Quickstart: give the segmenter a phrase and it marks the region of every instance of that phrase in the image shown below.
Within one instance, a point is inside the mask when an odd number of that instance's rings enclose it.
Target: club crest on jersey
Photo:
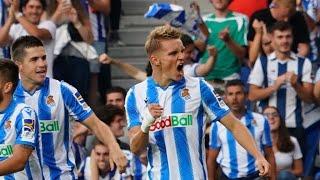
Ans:
[[[183,89],[182,89],[180,94],[182,98],[186,99],[184,100],[189,100],[191,97],[189,91],[189,89],[185,88]]]
[[[6,130],[12,129],[11,128],[11,120],[7,120],[9,121],[6,121],[4,126]]]
[[[55,102],[52,95],[49,95],[47,98],[46,103],[51,106],[55,106]]]

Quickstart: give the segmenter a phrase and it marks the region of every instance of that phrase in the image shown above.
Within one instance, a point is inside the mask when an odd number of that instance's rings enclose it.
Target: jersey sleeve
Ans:
[[[248,80],[248,84],[256,85],[257,86],[261,87],[263,86],[264,76],[261,62],[260,58],[258,58],[255,63],[253,68],[249,76]]]
[[[206,113],[208,114],[211,121],[214,121],[222,119],[222,118],[230,112],[229,108],[225,103],[221,97],[217,94],[215,92],[211,85],[210,85],[206,82],[204,80],[200,80],[200,90],[202,102],[202,104]]]
[[[79,92],[72,86],[64,82],[62,82],[61,86],[61,90],[64,102],[71,116],[78,121],[82,122],[83,121],[87,119],[93,112],[92,110],[87,104]]]
[[[39,24],[38,28],[43,29],[44,29],[48,30],[51,35],[51,38],[54,39],[55,39],[56,29],[56,25],[51,21],[43,21]]]
[[[312,69],[312,65],[309,59],[305,59],[304,62],[303,70],[302,79],[301,78],[302,82],[309,83],[313,83],[311,76]]]
[[[15,125],[16,131],[16,140],[15,144],[21,144],[31,146],[33,149],[38,143],[39,138],[38,129],[39,129],[37,117],[35,111],[29,107],[24,107],[21,112],[17,117]]]
[[[218,122],[213,122],[210,127],[209,140],[209,147],[212,149],[220,149],[221,145],[221,141],[219,140],[218,133]]]
[[[235,36],[235,39],[234,39],[236,43],[242,46],[244,46],[248,45],[247,41],[248,27],[248,22],[247,18],[243,17],[241,17],[242,23],[238,24],[241,26]]]
[[[270,127],[268,122],[264,117],[264,126],[262,138],[262,142],[261,142],[264,147],[272,147],[272,142],[271,138]]]
[[[135,126],[140,126],[141,124],[140,117],[141,119],[140,114],[137,107],[136,98],[135,94],[134,87],[128,91],[125,102],[126,118],[127,116],[128,127],[129,129]]]

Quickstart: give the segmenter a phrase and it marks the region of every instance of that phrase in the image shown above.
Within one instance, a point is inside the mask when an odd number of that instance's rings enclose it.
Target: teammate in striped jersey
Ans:
[[[232,114],[221,98],[215,94],[213,88],[201,79],[183,75],[183,52],[184,48],[180,39],[181,33],[177,30],[169,26],[161,26],[153,30],[149,35],[145,46],[153,71],[152,76],[131,88],[128,93],[126,99],[126,106],[131,151],[136,154],[142,153],[147,147],[148,153],[148,179],[207,179],[207,173],[205,159],[205,153],[204,140],[206,119],[208,115],[210,120],[215,121],[219,119],[234,135],[239,142],[256,158],[259,169],[262,176],[268,174],[270,166],[256,146],[254,140],[245,127]]]
[[[0,179],[42,179],[42,174],[39,145],[38,122],[35,111],[25,104],[15,101],[12,96],[15,89],[18,83],[18,68],[12,61],[1,59],[0,62]]]
[[[266,105],[278,107],[281,116],[285,121],[290,133],[298,139],[300,145],[303,150],[304,134],[302,125],[303,121],[303,108],[305,108],[305,103],[309,103],[313,101],[312,94],[313,87],[311,77],[311,64],[309,60],[304,58],[298,57],[295,53],[291,52],[291,46],[293,39],[291,26],[286,22],[280,21],[275,23],[271,31],[271,38],[273,45],[275,51],[266,57],[262,56],[257,60],[247,82],[250,84],[249,96],[248,96],[251,101],[255,101],[260,100],[263,109]]]
[[[233,135],[219,122],[213,122],[211,125],[210,137],[209,146],[210,144],[210,149],[208,153],[208,169],[209,179],[216,179],[217,171],[217,163],[221,166],[223,173],[221,179],[226,179],[249,178],[253,179],[258,177],[258,170],[255,164],[254,156],[252,156],[242,147],[236,141]],[[243,83],[239,80],[234,80],[227,82],[225,89],[225,100],[231,111],[249,130],[249,131],[254,138],[260,151],[263,152],[266,158],[271,165],[271,179],[275,179],[276,170],[275,159],[273,152],[269,125],[267,120],[260,114],[252,112],[246,109],[245,104],[246,96]]]
[[[40,131],[42,140],[43,170],[45,179],[76,179],[76,172],[74,155],[71,150],[72,138],[72,131],[73,121],[71,121],[70,116],[83,124],[93,131],[95,134],[110,150],[110,159],[116,164],[120,171],[125,169],[127,162],[125,156],[121,151],[109,127],[99,120],[92,111],[75,88],[64,82],[62,82],[46,77],[47,63],[45,50],[41,41],[35,37],[31,36],[23,36],[16,40],[12,46],[12,58],[18,64],[21,80],[14,94],[15,99],[19,102],[24,102],[34,108],[38,115],[40,124]]]

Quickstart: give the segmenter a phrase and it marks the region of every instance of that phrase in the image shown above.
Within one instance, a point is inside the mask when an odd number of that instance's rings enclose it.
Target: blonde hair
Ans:
[[[163,40],[180,39],[182,33],[177,29],[167,25],[163,26],[160,26],[151,31],[147,37],[146,43],[145,44],[145,48],[148,55],[149,55],[160,48],[160,41]]]

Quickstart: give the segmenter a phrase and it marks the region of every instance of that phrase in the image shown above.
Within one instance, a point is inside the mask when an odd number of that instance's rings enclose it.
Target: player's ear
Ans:
[[[151,63],[151,64],[155,66],[159,66],[160,64],[160,60],[156,55],[152,54],[152,56],[151,54],[149,58]]]
[[[7,93],[5,94],[12,92],[13,90],[13,83],[11,82],[7,82],[4,84],[3,91],[4,89],[4,93]]]

